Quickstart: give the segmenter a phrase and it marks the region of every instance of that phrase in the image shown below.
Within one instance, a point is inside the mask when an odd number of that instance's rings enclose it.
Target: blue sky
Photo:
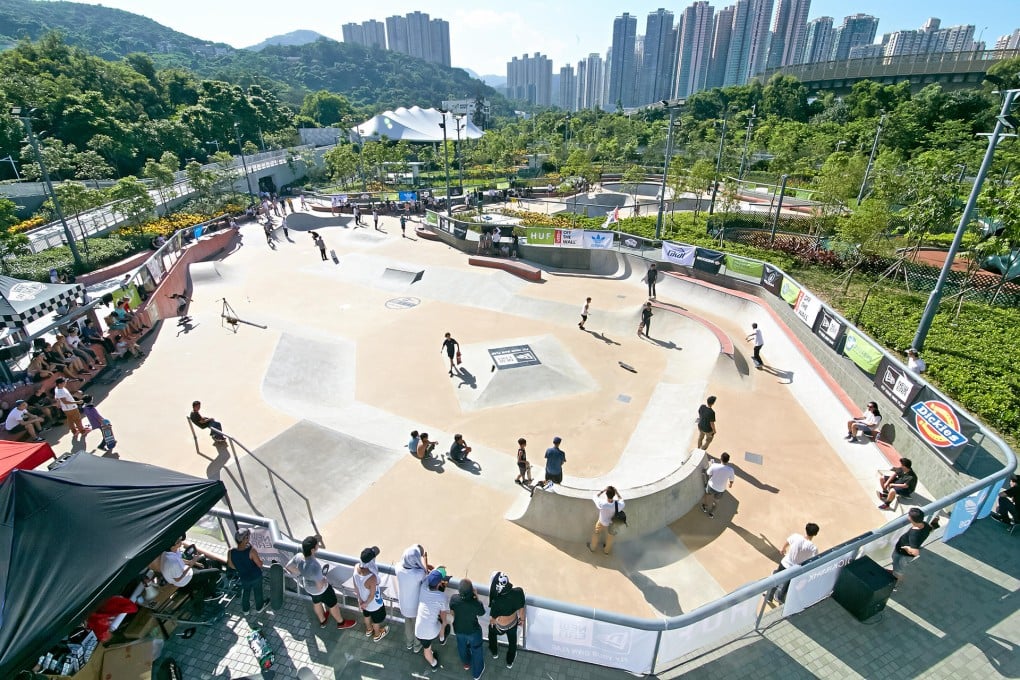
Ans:
[[[555,68],[595,51],[604,53],[610,42],[613,18],[626,11],[639,17],[639,33],[644,31],[644,16],[661,6],[674,12],[677,17],[690,2],[607,0],[516,0],[512,3],[483,3],[461,0],[412,1],[394,0],[381,4],[310,0],[289,4],[271,0],[85,0],[91,4],[100,4],[142,14],[183,33],[240,47],[254,44],[269,36],[307,28],[339,40],[341,24],[419,10],[450,21],[452,65],[470,68],[481,74],[505,74],[505,64],[512,56],[539,51],[552,58]],[[1020,0],[833,0],[813,0],[810,18],[826,15],[835,17],[838,23],[844,15],[860,12],[880,17],[879,33],[918,27],[931,15],[941,18],[944,26],[973,23],[988,43],[1020,26]],[[716,9],[731,4],[732,0],[713,0]]]

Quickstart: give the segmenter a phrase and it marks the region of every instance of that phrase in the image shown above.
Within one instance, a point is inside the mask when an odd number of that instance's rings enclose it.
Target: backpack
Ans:
[[[627,526],[627,516],[625,511],[619,509],[619,503],[614,501],[614,507],[615,511],[612,520],[614,524],[618,523]]]

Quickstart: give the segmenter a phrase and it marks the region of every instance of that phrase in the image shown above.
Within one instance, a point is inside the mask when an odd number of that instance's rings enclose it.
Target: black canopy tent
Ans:
[[[15,470],[0,488],[0,678],[8,678],[30,666],[101,602],[119,592],[171,543],[191,527],[226,494],[223,482],[198,478],[144,464],[79,455],[52,472]]]

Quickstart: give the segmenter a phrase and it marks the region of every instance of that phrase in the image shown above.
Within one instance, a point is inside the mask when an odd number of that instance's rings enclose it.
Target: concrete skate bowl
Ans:
[[[238,273],[234,267],[222,261],[208,261],[189,264],[188,277],[192,286],[200,286],[204,288],[217,285],[240,283],[243,277]]]
[[[338,216],[320,217],[304,213],[292,213],[283,219],[288,229],[299,231],[314,231],[331,227],[346,227],[348,222],[353,219],[349,216]]]
[[[661,183],[648,183],[650,182],[639,183],[633,186],[619,182],[609,182],[602,185],[605,191],[622,193],[628,200],[632,194],[640,197],[657,198],[662,186]]]

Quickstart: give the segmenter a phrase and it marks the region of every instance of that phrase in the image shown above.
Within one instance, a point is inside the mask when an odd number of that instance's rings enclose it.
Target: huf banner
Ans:
[[[543,245],[550,246],[557,245],[558,242],[556,229],[544,227],[533,227],[526,229],[526,237],[528,245]]]
[[[764,263],[760,282],[762,286],[772,293],[777,296],[781,296],[781,289],[784,276],[782,272],[769,264]]]
[[[955,407],[927,387],[922,387],[904,412],[904,417],[908,425],[919,437],[923,442],[949,459],[954,460],[973,443],[972,438],[979,430],[976,424],[958,411]]]
[[[696,255],[694,265],[695,269],[713,274],[718,273],[724,261],[725,257],[724,253],[699,247],[696,250]]]
[[[879,391],[894,404],[900,412],[905,411],[921,388],[921,383],[915,376],[893,364],[887,357],[883,357],[876,374],[874,384]]]
[[[755,278],[760,280],[763,273],[763,263],[752,259],[727,254],[725,258],[725,265],[729,273],[734,273]]]
[[[828,309],[823,306],[813,328],[816,335],[837,352],[841,349],[840,345],[845,335],[846,325],[833,313]]]
[[[694,246],[663,241],[662,246],[662,258],[666,261],[677,265],[690,267],[694,265],[696,254],[696,247]]]
[[[875,346],[856,330],[846,329],[846,339],[843,350],[844,355],[851,359],[856,365],[869,374],[874,375],[877,371],[883,355],[882,351]]]

